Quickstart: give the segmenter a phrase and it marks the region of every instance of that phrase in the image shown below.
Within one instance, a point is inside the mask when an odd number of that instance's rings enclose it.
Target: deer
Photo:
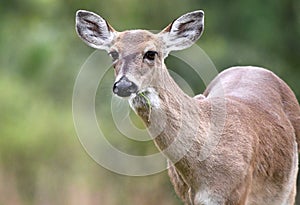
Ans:
[[[170,75],[164,61],[170,52],[182,50],[192,46],[200,37],[204,30],[204,12],[200,10],[187,13],[176,19],[160,32],[156,33],[141,29],[118,32],[103,18],[95,13],[79,9],[76,14],[76,31],[80,38],[89,46],[96,49],[107,51],[112,60],[115,76],[112,91],[116,96],[128,100],[130,106],[145,124],[156,146],[166,157],[168,161],[168,173],[175,192],[185,205],[290,205],[295,203],[296,189],[296,181],[298,170],[298,154],[300,139],[300,107],[295,95],[286,83],[271,71],[264,68],[252,66],[237,66],[226,69],[217,75],[206,88],[202,94],[192,97],[185,94]],[[207,147],[211,139],[217,140],[211,147]],[[219,121],[219,113],[223,113]],[[218,123],[223,124],[219,129]]]

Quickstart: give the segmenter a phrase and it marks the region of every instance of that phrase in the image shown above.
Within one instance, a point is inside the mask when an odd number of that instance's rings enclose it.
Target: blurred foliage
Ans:
[[[75,10],[82,9],[91,10],[106,18],[117,30],[140,28],[155,30],[162,29],[175,18],[189,11],[202,9],[206,12],[205,32],[198,44],[210,57],[220,71],[234,65],[256,65],[268,68],[273,71],[288,83],[300,100],[300,62],[299,58],[300,38],[300,0],[269,0],[265,1],[253,0],[231,0],[225,1],[191,0],[179,1],[155,0],[151,1],[131,0],[92,1],[67,0],[63,1],[55,0],[12,0],[8,1],[0,0],[0,6],[0,165],[0,204],[106,204],[110,205],[119,204],[165,204],[181,204],[175,195],[165,172],[147,177],[125,177],[110,172],[99,166],[88,157],[77,138],[72,121],[72,91],[75,79],[83,63],[93,50],[85,45],[77,36],[74,27]],[[155,151],[152,144],[133,143],[129,146],[131,153],[140,154],[148,147],[150,153]],[[203,92],[203,82],[197,82],[192,75],[185,77],[195,92]],[[176,66],[175,60],[168,60],[168,64],[179,72],[180,68]],[[115,128],[107,123],[104,128],[109,131]],[[121,144],[126,143],[115,138],[111,140]]]

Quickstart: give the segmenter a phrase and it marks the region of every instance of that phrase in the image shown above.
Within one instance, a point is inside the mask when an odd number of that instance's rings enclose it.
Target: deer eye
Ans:
[[[109,52],[109,54],[111,57],[113,61],[113,62],[117,60],[119,57],[119,53],[116,51],[111,51],[113,52]]]
[[[145,59],[145,58],[152,61],[154,60],[156,55],[157,55],[157,52],[155,51],[147,51],[144,56],[143,58]]]

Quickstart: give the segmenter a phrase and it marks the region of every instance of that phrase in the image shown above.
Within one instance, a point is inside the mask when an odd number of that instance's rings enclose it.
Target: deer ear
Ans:
[[[76,12],[76,29],[77,33],[82,40],[87,44],[92,47],[97,49],[101,49],[108,50],[111,45],[113,40],[115,36],[116,31],[101,17],[98,15],[92,12],[81,10],[80,10]]]
[[[175,20],[170,24],[163,30],[158,34],[160,38],[161,38],[164,45],[165,52],[165,56],[167,56],[170,51],[177,50],[181,50],[189,47],[197,41],[200,37],[203,32],[204,28],[204,12],[200,10],[196,11],[185,14]]]

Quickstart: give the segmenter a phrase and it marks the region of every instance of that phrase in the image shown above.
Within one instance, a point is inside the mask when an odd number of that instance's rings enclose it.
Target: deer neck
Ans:
[[[206,108],[201,105],[201,101],[190,97],[182,91],[170,75],[165,66],[153,79],[152,86],[148,88],[142,93],[137,95],[130,100],[130,105],[134,110],[142,119],[146,125],[150,134],[153,138],[156,145],[162,152],[166,154],[169,159],[174,162],[186,152],[188,148],[192,146],[196,143],[201,144],[199,137],[195,137],[201,133],[205,133],[206,119],[207,112],[201,110]]]

